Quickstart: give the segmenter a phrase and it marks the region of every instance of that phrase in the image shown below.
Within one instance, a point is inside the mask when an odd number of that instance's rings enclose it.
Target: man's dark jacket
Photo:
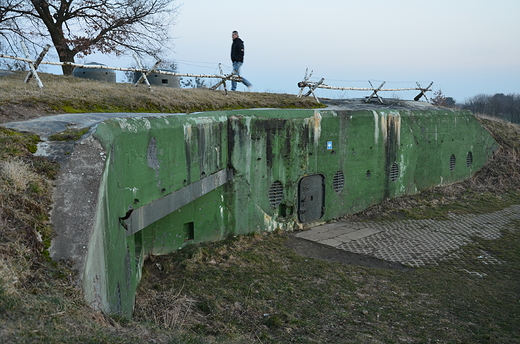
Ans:
[[[244,42],[238,37],[233,40],[233,41],[231,49],[231,58],[232,62],[243,62],[244,54]]]

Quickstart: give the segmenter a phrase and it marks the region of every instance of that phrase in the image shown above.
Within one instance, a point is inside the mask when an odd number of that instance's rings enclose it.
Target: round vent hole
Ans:
[[[466,161],[467,167],[471,167],[473,162],[472,152],[468,152],[466,157]]]
[[[271,186],[269,190],[269,195],[268,195],[271,206],[275,208],[279,206],[283,198],[283,187],[280,181],[275,181]]]
[[[393,163],[390,170],[390,180],[394,182],[396,182],[399,177],[399,167],[397,163]]]
[[[454,171],[456,164],[456,158],[454,154],[452,154],[450,158],[450,171]]]
[[[340,193],[341,193],[344,187],[344,175],[341,171],[337,171],[334,175],[332,185],[335,192],[339,194]]]

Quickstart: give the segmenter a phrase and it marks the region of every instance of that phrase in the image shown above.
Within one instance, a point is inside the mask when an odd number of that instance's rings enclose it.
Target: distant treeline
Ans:
[[[511,94],[505,95],[501,93],[498,93],[492,96],[481,94],[473,97],[465,101],[460,107],[471,111],[476,114],[484,114],[489,116],[496,117],[515,123],[520,123],[520,94]]]
[[[494,95],[488,95],[480,94],[466,100],[463,104],[457,104],[453,98],[444,96],[441,90],[435,92],[431,102],[435,105],[453,108],[458,108],[471,111],[476,114],[481,114],[493,117],[497,117],[513,123],[520,123],[520,94],[511,94],[505,95],[501,93],[498,93]]]

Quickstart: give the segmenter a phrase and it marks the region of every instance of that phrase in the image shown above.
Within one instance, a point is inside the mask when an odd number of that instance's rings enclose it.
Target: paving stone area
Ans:
[[[520,220],[520,205],[515,205],[503,210],[481,215],[470,214],[464,215],[449,214],[449,220],[418,220],[350,222],[337,222],[318,226],[295,235],[300,238],[316,242],[354,253],[361,254],[409,266],[416,267],[427,265],[435,265],[442,261],[462,261],[468,253],[461,248],[476,242],[472,238],[499,239],[503,230],[512,228],[511,220]],[[487,252],[474,248],[471,255],[486,265],[503,263],[498,259]],[[472,271],[461,267],[460,270],[481,275],[485,273]]]

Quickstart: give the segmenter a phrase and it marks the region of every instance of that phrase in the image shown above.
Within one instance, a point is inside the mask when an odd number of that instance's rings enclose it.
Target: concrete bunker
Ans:
[[[424,109],[355,109],[287,110],[271,109],[222,111],[193,114],[165,114],[152,117],[116,118],[105,120],[92,130],[92,135],[77,143],[75,151],[63,165],[57,192],[75,197],[57,204],[52,218],[59,233],[50,250],[54,258],[74,258],[81,273],[83,289],[89,303],[105,312],[131,316],[143,261],[150,254],[167,254],[192,243],[219,240],[229,235],[240,235],[257,231],[288,230],[310,227],[364,209],[389,197],[415,193],[436,185],[450,183],[471,177],[492,155],[497,143],[469,112],[430,108]],[[451,156],[465,156],[467,164],[451,169]],[[89,193],[84,192],[86,186],[79,183],[87,171],[97,182],[89,181]],[[81,243],[66,244],[78,232],[82,232]]]
[[[164,69],[158,69],[157,71],[147,76],[148,82],[152,85],[157,86],[161,86],[175,88],[180,88],[180,79],[178,76],[166,74],[161,73],[161,71],[172,73],[174,73],[174,70]],[[138,82],[142,75],[142,72],[134,72],[133,77],[133,82],[134,84]],[[141,82],[144,83],[144,80]]]
[[[76,67],[73,71],[73,76],[76,77],[86,79],[90,79],[98,81],[112,82],[115,83],[116,81],[116,73],[114,70],[102,68],[96,68]],[[96,62],[92,62],[85,65],[100,66],[107,66]]]

